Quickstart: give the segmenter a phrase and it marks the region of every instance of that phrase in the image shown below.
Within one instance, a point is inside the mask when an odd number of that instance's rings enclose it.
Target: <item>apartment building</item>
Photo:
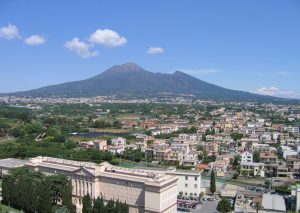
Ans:
[[[82,141],[79,143],[81,147],[86,148],[86,149],[93,148],[101,150],[104,150],[106,148],[107,144],[107,140],[95,140],[91,141]]]
[[[265,153],[260,153],[260,162],[263,163],[269,164],[272,163],[277,163],[278,159],[278,156],[275,154],[271,152],[267,152]]]
[[[299,134],[299,127],[291,126],[287,126],[289,127],[284,127],[283,130],[293,134]]]
[[[247,151],[245,153],[244,151],[241,155],[241,162],[253,162],[253,154]]]
[[[94,199],[102,194],[105,200],[108,201],[112,199],[128,203],[130,213],[173,213],[177,212],[177,194],[178,178],[174,176],[153,171],[149,171],[137,169],[130,169],[113,166],[106,162],[98,164],[46,157],[37,157],[24,161],[20,161],[16,159],[6,159],[0,160],[0,169],[1,175],[5,175],[7,171],[15,167],[25,166],[48,175],[62,174],[70,177],[72,184],[72,202],[76,205],[78,213],[81,213],[82,205],[82,197],[88,193]]]
[[[111,141],[112,145],[121,145],[125,146],[126,144],[126,139],[121,137],[116,137],[118,138],[113,138]]]
[[[204,145],[205,150],[209,153],[213,155],[217,155],[218,153],[219,146],[218,143],[212,142],[206,142]]]
[[[241,162],[241,174],[244,176],[265,177],[265,170],[264,163],[246,162]]]

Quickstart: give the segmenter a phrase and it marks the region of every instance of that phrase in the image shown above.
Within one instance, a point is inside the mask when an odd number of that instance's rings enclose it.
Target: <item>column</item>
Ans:
[[[90,190],[91,196],[93,199],[93,192],[92,187],[92,183],[90,183]]]
[[[81,181],[77,181],[79,182],[79,196],[81,196],[82,190],[81,185]]]
[[[75,182],[75,190],[76,190],[75,194],[78,195],[78,184],[76,179]]]
[[[82,181],[83,192],[83,196],[86,194],[84,181]]]
[[[87,193],[85,194],[91,194],[89,192],[89,188],[87,180],[86,182],[86,187]]]

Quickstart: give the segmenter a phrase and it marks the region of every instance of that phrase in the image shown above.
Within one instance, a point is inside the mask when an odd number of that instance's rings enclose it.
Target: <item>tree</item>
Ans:
[[[50,187],[50,192],[52,199],[53,204],[57,204],[58,200],[62,199],[64,192],[66,189],[69,183],[69,180],[65,177],[67,176],[59,175],[55,175],[51,176],[47,176],[46,179],[49,183]]]
[[[123,203],[122,202],[121,207],[122,211],[119,213],[129,213],[129,206],[125,203],[127,202]]]
[[[270,188],[271,184],[271,181],[270,180],[266,180],[265,183],[265,188],[268,188],[266,189]]]
[[[82,203],[83,205],[82,209],[82,213],[91,213],[92,211],[92,203],[91,198],[89,194],[85,195],[82,199]]]
[[[189,129],[189,133],[197,133],[197,128],[194,126],[193,126]]]
[[[255,203],[254,207],[257,213],[260,212],[258,211],[263,209],[263,207],[260,202],[256,202],[258,203]]]
[[[259,151],[255,151],[253,154],[253,162],[260,162],[260,152]]]
[[[222,213],[227,213],[231,211],[231,205],[229,201],[225,198],[221,198],[223,199],[218,203],[217,208],[218,211]]]
[[[210,190],[213,195],[216,191],[216,182],[215,173],[213,169],[211,172]]]
[[[118,129],[122,128],[122,123],[119,121],[117,120],[113,122],[112,126]]]
[[[230,135],[233,140],[236,141],[241,140],[242,137],[243,139],[243,134],[237,133],[233,133]]]
[[[115,207],[115,202],[112,200],[108,201],[108,203],[106,205],[105,209],[105,213],[114,213]]]
[[[233,163],[232,164],[234,168],[235,168],[239,167],[241,159],[239,155],[236,155],[234,158]]]
[[[101,195],[101,198],[99,197],[98,196],[96,200],[94,200],[93,210],[93,213],[101,213],[105,211],[105,207],[103,198]]]
[[[70,213],[69,209],[65,206],[63,206],[59,208],[54,212],[57,213]]]
[[[205,194],[204,191],[201,191],[200,195],[199,193],[199,198],[202,199],[203,198]]]
[[[47,182],[43,181],[45,182],[39,184],[41,185],[38,188],[38,195],[39,193],[38,200],[38,204],[37,208],[39,213],[47,213],[51,212],[52,208],[51,201],[51,197],[49,191],[49,187],[50,187]]]
[[[49,176],[46,176],[39,172],[34,171],[29,169],[25,167],[17,168],[11,170],[8,175],[4,176],[3,180],[2,191],[3,203],[4,203],[17,209],[21,209],[25,212],[31,213],[35,212],[42,213],[47,213],[51,212],[52,208],[52,202],[53,198],[52,196],[53,182],[49,180]],[[63,202],[71,203],[71,192],[65,193],[64,190],[68,187],[63,184],[61,193],[65,194]],[[73,213],[76,211],[70,207],[68,213]],[[63,183],[69,183],[68,181],[63,181]],[[54,177],[50,180],[56,180]],[[66,177],[62,176],[66,179]]]
[[[62,194],[62,204],[67,207],[70,213],[76,213],[76,207],[72,202],[72,187],[70,179],[65,187],[65,189]]]

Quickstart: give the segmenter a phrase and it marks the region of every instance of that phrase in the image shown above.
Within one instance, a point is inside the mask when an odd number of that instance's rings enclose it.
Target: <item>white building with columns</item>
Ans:
[[[116,167],[106,162],[98,164],[47,157],[36,157],[23,162],[25,166],[48,175],[62,174],[70,177],[72,184],[72,202],[76,205],[78,213],[81,213],[82,205],[82,197],[88,193],[93,198],[95,198],[102,195],[105,201],[108,201],[112,199],[121,201],[128,204],[130,213],[177,213],[177,184],[178,178],[173,176],[156,172],[137,169],[131,169]],[[15,159],[4,159],[0,161],[0,173],[4,169],[6,171],[15,167],[14,162],[18,162],[18,167],[21,166],[19,161]],[[5,175],[3,172],[1,175]]]

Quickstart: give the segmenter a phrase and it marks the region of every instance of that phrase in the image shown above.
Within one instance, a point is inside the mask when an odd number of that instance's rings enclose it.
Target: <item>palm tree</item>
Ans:
[[[257,213],[260,211],[258,210],[262,210],[264,207],[260,204],[262,203],[258,202],[256,204],[255,202],[254,208],[255,208]]]

